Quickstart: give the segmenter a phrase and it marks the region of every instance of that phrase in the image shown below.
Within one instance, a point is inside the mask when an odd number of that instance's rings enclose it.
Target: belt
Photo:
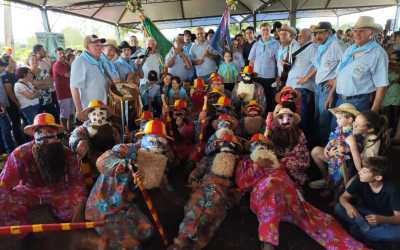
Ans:
[[[369,96],[371,94],[362,94],[358,95],[350,96],[338,95],[339,97],[340,98],[344,100],[347,100],[360,98],[365,96]]]

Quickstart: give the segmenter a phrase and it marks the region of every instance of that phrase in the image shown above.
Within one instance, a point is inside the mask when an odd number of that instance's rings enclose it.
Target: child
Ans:
[[[181,85],[181,80],[179,77],[175,76],[174,75],[171,79],[171,87],[168,92],[167,99],[168,104],[169,106],[173,106],[176,100],[182,100],[189,101],[189,99],[186,93],[186,91]]]
[[[242,49],[240,49],[239,41],[235,39],[232,44],[233,46],[233,52],[232,54],[233,58],[233,62],[236,66],[238,70],[240,70],[245,66],[245,62],[243,57],[243,53]]]
[[[236,82],[238,78],[239,72],[236,66],[232,61],[232,52],[228,51],[224,51],[224,62],[219,65],[218,73],[222,78],[223,76],[224,84],[224,88],[230,91],[230,93],[233,89]]]
[[[151,70],[148,74],[148,81],[144,84],[140,85],[139,89],[142,102],[144,107],[143,110],[148,110],[152,112],[154,117],[160,117],[162,108],[161,93],[161,88],[159,84],[158,83],[158,79],[157,72],[153,70]]]
[[[361,158],[365,159],[373,156],[384,155],[389,146],[390,142],[390,138],[387,118],[384,116],[371,111],[366,111],[361,113],[357,116],[353,125],[354,127],[354,135],[362,137],[362,143]]]
[[[314,161],[319,168],[323,176],[323,180],[314,181],[310,183],[310,187],[316,189],[322,188],[328,184],[332,187],[336,187],[340,185],[342,181],[342,175],[340,167],[344,160],[347,164],[346,174],[350,174],[350,169],[352,169],[348,164],[352,165],[351,159],[353,158],[355,166],[357,170],[361,170],[361,158],[358,150],[356,141],[352,131],[353,130],[352,125],[356,117],[359,113],[353,105],[348,103],[345,103],[335,108],[330,110],[335,116],[337,121],[338,127],[330,134],[329,141],[325,148],[320,147],[316,147],[312,150],[311,154]],[[328,169],[326,168],[326,164],[328,164]]]
[[[172,75],[168,73],[167,74],[166,73],[162,79],[162,94],[167,94],[171,87],[171,85]]]
[[[357,177],[340,197],[339,202],[335,208],[335,213],[348,227],[352,235],[357,238],[374,242],[400,242],[400,190],[392,183],[385,179],[388,165],[388,160],[384,157],[377,156],[367,158],[362,168]],[[353,197],[358,197],[360,201],[360,205],[355,205],[350,202]]]

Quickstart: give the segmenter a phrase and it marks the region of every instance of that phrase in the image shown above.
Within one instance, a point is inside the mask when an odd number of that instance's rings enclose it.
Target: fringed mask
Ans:
[[[89,117],[90,124],[87,129],[88,129],[89,135],[92,137],[96,135],[99,127],[106,125],[110,125],[110,123],[107,118],[108,118],[108,112],[106,109],[97,107],[98,108],[94,108],[88,115],[88,119]]]
[[[141,149],[143,149],[149,152],[157,153],[162,154],[166,154],[168,145],[168,140],[160,136],[151,134],[147,134],[146,136],[145,134],[141,140],[140,145]]]

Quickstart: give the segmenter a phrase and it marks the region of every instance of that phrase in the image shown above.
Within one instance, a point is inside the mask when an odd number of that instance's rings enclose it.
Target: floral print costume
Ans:
[[[35,162],[32,151],[33,144],[35,142],[31,141],[16,148],[9,156],[3,170],[0,175],[0,225],[11,225],[30,224],[27,217],[29,210],[40,205],[48,205],[50,209],[57,219],[67,222],[72,220],[75,209],[85,201],[85,189],[82,176],[79,170],[79,162],[76,155],[66,147],[65,150],[65,177],[57,183],[52,185],[46,185],[43,181]]]
[[[126,169],[122,172],[115,172],[119,165],[125,166],[125,159],[118,156],[114,149],[105,152],[98,160],[98,169],[100,174],[90,194],[86,205],[85,218],[92,221],[105,220],[105,227],[95,229],[101,234],[104,244],[107,244],[110,250],[129,249],[135,250],[140,248],[140,242],[145,240],[151,237],[153,232],[153,227],[148,219],[132,201],[134,196],[133,191],[133,181],[130,172]],[[136,156],[134,144],[128,144],[131,151],[132,158]],[[119,147],[117,144],[114,148]]]
[[[291,179],[282,168],[274,169],[269,169],[259,166],[249,159],[239,162],[236,171],[236,183],[240,190],[245,191],[251,191],[250,205],[251,209],[257,216],[259,223],[258,231],[260,240],[277,246],[279,243],[279,224],[282,220],[296,225],[326,249],[331,250],[357,250],[366,249],[363,244],[355,240],[329,215],[317,209],[304,200]]]

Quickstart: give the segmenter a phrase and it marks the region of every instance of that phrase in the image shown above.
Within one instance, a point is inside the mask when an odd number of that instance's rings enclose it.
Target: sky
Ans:
[[[34,36],[35,32],[39,32],[44,31],[40,12],[38,9],[16,4],[12,4],[12,16],[14,41],[18,43],[24,43],[28,37]],[[49,12],[49,19],[51,28],[53,32],[59,32],[66,27],[74,27],[80,29],[83,34],[91,34],[98,30],[101,31],[101,36],[108,38],[116,37],[117,35],[115,28],[113,26],[103,23],[83,18],[75,17],[53,12]],[[384,26],[387,19],[394,19],[396,10],[395,6],[387,8],[364,12],[339,17],[339,25],[355,22],[360,15],[369,15],[375,18],[376,22]],[[330,21],[333,25],[337,24],[337,17],[322,17],[320,18],[305,18],[297,20],[297,28],[304,28],[322,21]],[[4,17],[3,6],[0,4],[0,42],[4,42]],[[170,39],[183,31],[183,29],[172,29],[167,30],[162,30],[166,37]]]

